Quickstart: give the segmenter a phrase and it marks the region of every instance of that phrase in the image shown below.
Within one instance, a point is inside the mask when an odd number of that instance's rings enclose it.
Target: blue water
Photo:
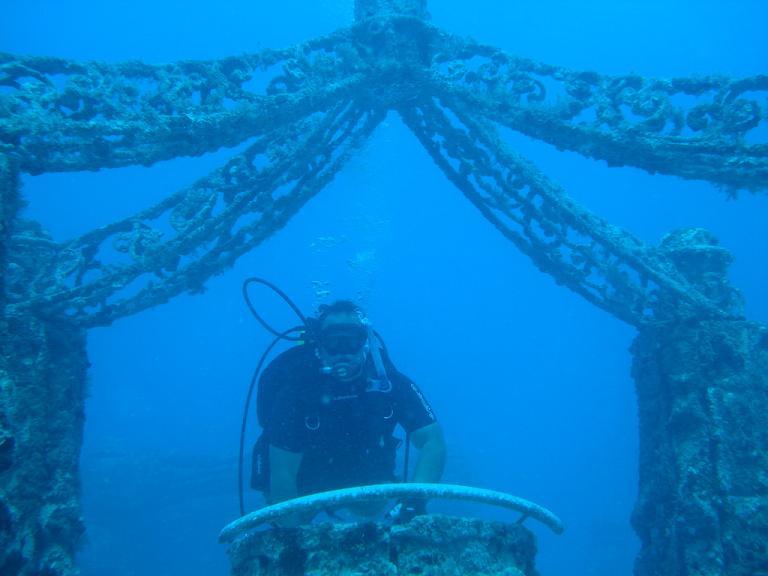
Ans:
[[[565,521],[566,533],[556,537],[537,527],[540,572],[548,576],[629,574],[639,545],[628,523],[637,485],[637,420],[628,349],[635,331],[542,275],[451,186],[396,117],[391,115],[336,180],[275,236],[209,283],[205,295],[187,296],[89,333],[91,392],[82,461],[84,513],[89,532],[80,558],[85,576],[173,575],[206,576],[227,574],[225,550],[215,541],[219,529],[237,515],[235,468],[241,406],[250,373],[268,338],[247,313],[239,294],[242,278],[255,273],[277,282],[309,313],[317,302],[312,281],[328,282],[334,297],[361,297],[372,321],[386,339],[397,365],[419,383],[432,401],[446,432],[450,450],[446,481],[504,490],[546,505]],[[768,5],[762,1],[536,2],[429,0],[434,24],[526,57],[575,68],[659,76],[715,73],[738,76],[766,72]],[[0,50],[80,59],[165,61],[218,57],[298,42],[351,23],[352,1],[176,2],[71,0],[63,3],[9,0],[0,21]],[[746,297],[748,318],[768,322],[767,197],[743,194],[734,202],[708,184],[607,166],[510,134],[509,142],[590,209],[652,244],[673,228],[694,225],[711,229],[736,256],[731,279]],[[26,177],[27,216],[41,220],[57,240],[69,238],[149,205],[207,173],[228,158],[225,150],[202,158],[174,160],[151,167]],[[497,512],[471,508],[468,513],[504,518]],[[292,321],[269,302],[278,319]],[[251,508],[260,501],[249,494]]]

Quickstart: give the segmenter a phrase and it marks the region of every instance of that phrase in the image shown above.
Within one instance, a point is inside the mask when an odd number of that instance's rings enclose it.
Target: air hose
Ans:
[[[245,438],[249,411],[254,389],[265,362],[273,348],[282,340],[297,342],[305,340],[310,329],[310,325],[307,319],[300,310],[286,294],[276,286],[268,281],[257,277],[250,277],[243,282],[242,291],[244,299],[251,313],[262,326],[275,337],[265,350],[260,359],[250,381],[244,405],[239,444],[238,479],[238,486],[239,508],[241,516],[245,515],[243,480],[244,455],[245,447]],[[261,284],[271,289],[287,303],[300,319],[303,324],[281,332],[277,331],[260,316],[251,302],[248,290],[249,286],[255,283]]]

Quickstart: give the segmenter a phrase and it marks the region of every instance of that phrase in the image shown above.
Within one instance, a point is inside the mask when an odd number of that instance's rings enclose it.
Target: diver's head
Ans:
[[[318,332],[317,355],[323,366],[323,372],[340,381],[349,381],[354,380],[361,376],[364,370],[369,348],[368,343],[368,329],[361,309],[351,301],[341,300],[332,304],[321,307],[318,322]]]

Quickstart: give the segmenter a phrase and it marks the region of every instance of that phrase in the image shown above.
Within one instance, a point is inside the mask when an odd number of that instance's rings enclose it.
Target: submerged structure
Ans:
[[[305,496],[268,506],[244,516],[225,527],[220,534],[220,541],[231,543],[229,550],[233,576],[281,576],[311,574],[316,576],[346,574],[378,576],[405,574],[444,576],[472,574],[478,576],[537,576],[535,565],[536,548],[534,534],[521,524],[529,518],[537,520],[559,535],[563,530],[562,522],[548,510],[528,501],[500,492],[447,484],[400,483],[373,485],[342,489]],[[419,516],[404,524],[372,522],[309,524],[293,529],[254,530],[265,523],[297,513],[339,509],[353,502],[367,502],[402,498],[447,498],[485,503],[515,511],[522,514],[514,524],[432,515]]]
[[[0,283],[2,351],[0,358],[0,574],[75,574],[74,552],[83,529],[79,514],[78,471],[87,367],[85,331],[162,303],[179,294],[201,292],[206,281],[277,231],[336,175],[389,111],[397,112],[443,172],[484,216],[543,272],[639,331],[633,350],[640,414],[640,493],[632,521],[643,545],[636,566],[637,576],[748,575],[768,571],[768,341],[765,327],[742,318],[741,298],[725,277],[731,257],[706,230],[672,232],[658,247],[650,246],[578,205],[536,167],[505,146],[497,131],[500,126],[610,164],[715,183],[732,196],[739,189],[763,194],[768,188],[768,143],[752,143],[759,127],[767,122],[768,76],[659,79],[575,71],[527,60],[449,34],[430,24],[424,0],[356,0],[354,25],[294,47],[211,61],[184,61],[169,65],[84,63],[55,58],[0,55]],[[53,242],[38,223],[21,219],[20,175],[126,166],[200,154],[252,140],[250,145],[208,176],[135,215],[62,243]]]
[[[357,576],[396,576],[400,575],[443,576],[538,576],[534,563],[536,548],[533,534],[520,525],[430,515],[415,518],[406,525],[389,526],[374,522],[310,524],[293,529],[280,529],[253,533],[237,541],[229,550],[233,576],[336,576],[342,574],[353,574]]]

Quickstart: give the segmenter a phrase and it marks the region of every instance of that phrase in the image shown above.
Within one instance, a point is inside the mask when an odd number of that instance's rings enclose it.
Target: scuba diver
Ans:
[[[419,451],[412,482],[439,482],[447,459],[444,437],[433,410],[416,384],[395,369],[381,339],[364,318],[362,310],[351,301],[341,300],[320,308],[318,319],[310,319],[311,334],[300,344],[278,355],[265,369],[258,383],[258,415],[263,431],[254,449],[252,487],[263,491],[269,504],[322,491],[395,481],[395,457],[400,441],[392,435],[398,423],[406,432],[404,476],[408,475],[407,464],[410,443]],[[388,514],[396,522],[406,522],[415,516],[426,513],[426,501],[401,501]],[[371,517],[383,511],[384,504],[376,503],[348,509],[357,516]],[[293,518],[281,524],[289,526],[307,522],[312,518]]]

